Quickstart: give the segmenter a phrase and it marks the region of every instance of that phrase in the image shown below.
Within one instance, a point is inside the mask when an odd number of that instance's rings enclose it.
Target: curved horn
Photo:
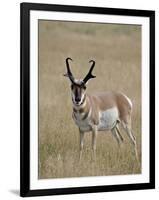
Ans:
[[[88,73],[84,79],[83,80],[84,83],[86,84],[87,81],[92,78],[93,78],[97,77],[91,74],[95,65],[95,61],[94,60],[90,60],[89,63],[92,63],[92,65]]]
[[[69,62],[68,63],[69,60],[73,61],[69,56],[66,60],[67,73],[63,75],[69,78],[72,83],[74,83],[74,78],[72,73],[70,69]]]

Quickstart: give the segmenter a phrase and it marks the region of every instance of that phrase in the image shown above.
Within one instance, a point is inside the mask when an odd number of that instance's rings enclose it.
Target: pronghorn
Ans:
[[[67,73],[63,76],[67,76],[71,82],[71,91],[73,106],[73,119],[79,128],[80,138],[80,149],[79,158],[81,159],[83,147],[84,133],[92,130],[92,148],[95,159],[96,155],[96,143],[97,135],[98,131],[104,131],[110,130],[112,134],[115,138],[119,145],[121,140],[123,142],[123,138],[119,130],[118,124],[120,123],[126,132],[134,146],[135,154],[138,161],[137,146],[135,137],[133,134],[131,128],[131,123],[132,103],[130,99],[125,95],[119,92],[105,92],[92,95],[86,94],[86,85],[89,79],[95,78],[97,76],[92,75],[92,71],[95,65],[95,61],[91,60],[88,63],[92,63],[91,67],[87,75],[83,80],[76,80],[73,75],[70,69],[69,64],[69,60],[73,61],[71,58],[67,58],[66,61]]]

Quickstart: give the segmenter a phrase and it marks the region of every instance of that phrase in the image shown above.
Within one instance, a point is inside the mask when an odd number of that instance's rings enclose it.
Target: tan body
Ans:
[[[137,157],[136,141],[135,138],[132,133],[131,128],[131,122],[132,104],[129,98],[123,94],[122,93],[114,92],[107,92],[103,93],[100,93],[92,95],[86,95],[85,101],[84,101],[82,105],[78,106],[73,105],[73,118],[76,124],[79,128],[80,134],[80,158],[81,158],[83,147],[84,132],[92,131],[92,148],[95,155],[96,147],[96,140],[98,132],[99,131],[106,131],[110,130],[117,141],[119,145],[121,140],[122,142],[123,140],[118,127],[118,123],[121,123],[126,132],[130,138],[132,142],[135,147],[135,152]]]
[[[92,126],[98,126],[100,125],[101,114],[108,111],[108,113],[111,109],[113,113],[114,112],[115,113],[110,116],[110,118],[114,117],[114,119],[111,127],[111,123],[110,125],[110,129],[109,126],[104,129],[108,129],[108,130],[113,128],[113,124],[119,120],[121,121],[126,119],[131,113],[132,107],[132,105],[129,99],[124,95],[120,93],[108,92],[104,92],[106,93],[101,93],[93,95],[87,95],[86,97],[86,101],[80,106],[75,106],[73,112],[74,110],[74,119],[77,124],[82,131],[82,128],[84,132],[90,131],[92,130]],[[84,122],[84,121],[88,122],[89,129],[85,131],[84,131],[84,127],[80,127],[80,123],[78,124],[79,121]],[[107,119],[108,123],[109,125],[109,121]],[[99,131],[100,131],[100,127],[99,126]],[[87,116],[87,118],[84,117]]]

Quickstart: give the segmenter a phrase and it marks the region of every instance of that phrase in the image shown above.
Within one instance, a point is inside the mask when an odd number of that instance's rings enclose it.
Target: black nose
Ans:
[[[78,97],[76,97],[75,100],[77,103],[81,101],[82,100]]]

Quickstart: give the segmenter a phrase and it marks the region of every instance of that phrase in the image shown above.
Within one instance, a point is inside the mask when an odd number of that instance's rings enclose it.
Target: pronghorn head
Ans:
[[[89,79],[97,77],[93,75],[92,76],[92,71],[95,65],[95,61],[91,60],[90,59],[89,63],[92,63],[91,67],[88,73],[83,80],[79,79],[75,79],[70,69],[69,62],[67,61],[71,60],[72,62],[72,59],[71,58],[67,58],[66,61],[67,73],[63,75],[67,77],[68,77],[71,83],[71,88],[72,100],[75,105],[78,106],[82,105],[85,99],[86,95],[86,85]]]

